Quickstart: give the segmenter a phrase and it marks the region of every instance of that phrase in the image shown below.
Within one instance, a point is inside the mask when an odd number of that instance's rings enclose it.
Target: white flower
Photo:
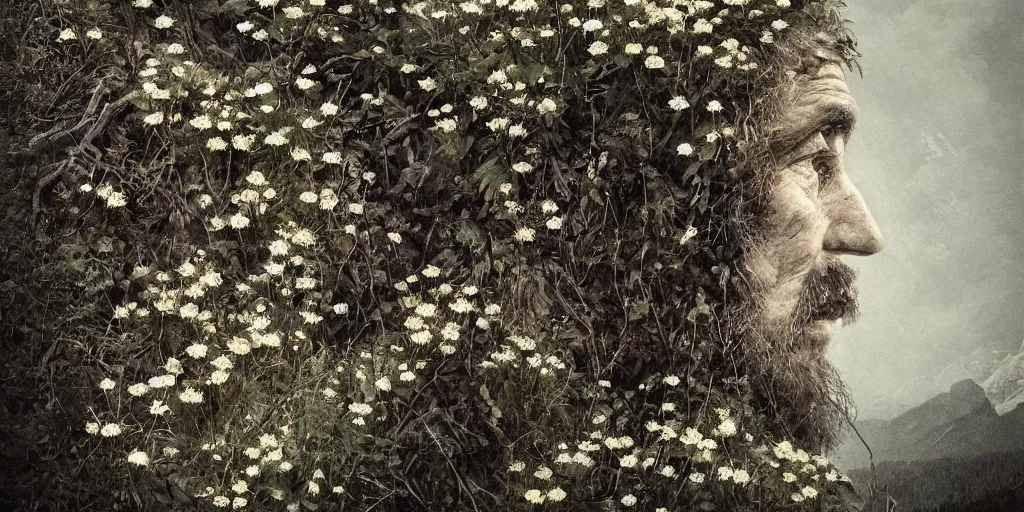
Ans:
[[[73,40],[77,39],[77,37],[72,29],[63,29],[59,34],[57,40],[58,42],[62,42],[66,40]]]
[[[350,203],[348,206],[348,211],[353,214],[358,215],[362,215],[364,212],[364,207],[362,204],[354,203]]]
[[[372,406],[364,403],[357,403],[348,404],[348,410],[353,413],[362,416],[368,415],[373,412]]]
[[[522,124],[517,124],[509,128],[509,135],[512,137],[521,137],[526,136],[527,132]]]
[[[527,491],[524,495],[526,500],[534,504],[539,504],[543,503],[545,499],[545,495],[539,490],[535,489],[532,489]]]
[[[185,53],[184,46],[179,43],[173,43],[168,45],[165,52],[170,55],[180,55]],[[183,68],[177,67],[177,66],[171,69],[176,76],[181,77],[184,72]]]
[[[296,86],[301,90],[307,90],[315,86],[316,82],[310,79],[303,77],[298,77],[295,82]]]
[[[544,480],[549,480],[553,475],[553,471],[549,468],[545,466],[541,466],[538,470],[534,472],[533,476],[539,479]]]
[[[624,49],[624,53],[627,55],[636,55],[642,53],[643,49],[643,45],[639,43],[627,43]]]
[[[677,153],[682,156],[689,156],[693,154],[693,150],[692,146],[688,143],[681,143],[677,148]]]
[[[702,18],[697,20],[694,24],[693,28],[693,32],[698,34],[701,33],[711,33],[713,30],[713,24]]]
[[[297,19],[305,15],[304,11],[299,7],[286,7],[282,9],[282,10],[288,19]]]
[[[681,96],[674,96],[669,102],[669,107],[676,111],[680,111],[685,109],[690,106],[686,99]]]
[[[451,133],[457,129],[457,124],[455,120],[450,118],[446,118],[439,120],[435,121],[435,127],[445,133]]]
[[[392,390],[391,384],[389,379],[385,376],[375,381],[375,387],[380,390],[386,392]]]
[[[214,137],[207,140],[206,146],[209,150],[214,151],[221,151],[227,149],[227,142],[219,137]]]
[[[636,497],[631,494],[626,494],[620,501],[623,505],[627,507],[631,507],[636,504],[637,501]]]
[[[255,186],[262,186],[267,184],[265,176],[259,171],[252,171],[245,177],[246,181]]]
[[[326,102],[321,105],[320,110],[321,114],[325,116],[335,115],[338,111],[338,106],[330,102]]]
[[[722,437],[728,437],[736,434],[737,430],[735,424],[732,420],[727,418],[728,419],[723,420],[716,430]]]
[[[708,143],[713,143],[717,141],[720,135],[716,132],[711,132],[707,134],[706,134],[705,138]]]
[[[162,123],[164,119],[164,114],[161,112],[155,112],[148,115],[143,118],[143,122],[148,125],[157,125]]]
[[[148,386],[152,388],[157,388],[170,387],[175,385],[176,381],[176,375],[172,374],[165,374],[165,375],[153,377],[148,380]]]
[[[98,423],[94,422],[90,422],[85,425],[85,430],[88,434],[95,435],[99,433],[100,427]]]
[[[108,378],[104,378],[99,384],[100,389],[105,390],[110,390],[115,388],[116,384],[113,380]]]
[[[280,146],[288,143],[290,141],[279,131],[275,131],[266,136],[263,143],[274,146]]]
[[[480,110],[487,107],[489,101],[483,96],[477,96],[472,98],[469,103],[471,107],[475,110]]]
[[[516,231],[514,238],[521,243],[532,242],[535,240],[535,236],[536,232],[533,228],[523,227]]]
[[[781,8],[786,8],[790,7],[791,3],[790,0],[777,0],[776,5]]]
[[[134,7],[139,8],[147,8],[152,6],[152,0],[134,0],[133,5]]]
[[[145,384],[141,383],[137,383],[128,387],[128,392],[133,396],[141,396],[145,394],[149,391],[149,387]]]
[[[608,52],[609,48],[608,44],[602,41],[594,41],[588,49],[589,53],[595,56],[606,54]]]
[[[148,455],[144,452],[136,450],[128,455],[127,460],[130,463],[140,466],[147,466],[149,463],[149,459]]]
[[[812,487],[807,486],[801,489],[801,493],[805,498],[809,499],[813,499],[818,495],[818,491]]]
[[[746,470],[742,469],[737,469],[733,471],[732,475],[734,483],[741,484],[749,483],[750,479],[749,473]]]
[[[595,19],[590,19],[582,24],[582,29],[583,27],[584,32],[590,32],[602,29],[604,24],[599,20]]]
[[[230,217],[229,221],[232,228],[237,229],[242,229],[246,227],[250,224],[250,220],[246,217],[240,213],[236,213]]]
[[[253,24],[248,21],[244,21],[245,22],[237,23],[236,28],[239,32],[243,33],[247,32],[253,28]]]
[[[537,106],[538,112],[541,114],[551,113],[556,111],[557,105],[553,100],[549,98],[544,98]]]
[[[197,359],[205,357],[207,353],[208,349],[207,345],[203,344],[193,344],[186,348],[186,353],[191,357]]]
[[[93,39],[98,40],[102,38],[102,33],[99,29],[95,28],[93,28],[86,32],[86,37],[89,38]]]
[[[700,483],[704,482],[705,476],[703,473],[698,472],[694,472],[689,475],[689,480],[692,482],[696,483]]]
[[[195,389],[191,387],[187,387],[186,390],[179,394],[179,398],[182,402],[189,403],[201,403],[203,400],[203,396],[202,392]]]
[[[322,156],[322,161],[326,163],[335,164],[340,164],[342,160],[340,154],[336,152],[325,152]]]
[[[670,386],[677,386],[681,382],[678,376],[672,375],[663,377],[662,382]]]
[[[244,480],[239,480],[234,482],[231,488],[234,492],[241,494],[249,491],[248,483]]]
[[[550,230],[557,230],[562,228],[563,222],[562,218],[558,216],[552,216],[546,223],[546,227]]]
[[[649,55],[645,60],[645,67],[652,69],[659,69],[664,67],[665,63],[664,59],[662,57],[655,55]]]
[[[250,135],[246,136],[240,135],[236,135],[232,137],[232,146],[236,149],[242,151],[251,151],[251,146],[255,139],[255,135]]]
[[[547,498],[553,502],[558,502],[563,500],[567,496],[566,492],[559,487],[556,487],[548,491]]]
[[[159,29],[163,29],[170,28],[174,24],[175,20],[165,15],[161,15],[155,19],[155,27]]]
[[[779,31],[783,30],[789,26],[788,23],[782,20],[776,20],[771,23],[772,28],[778,31]]]
[[[430,318],[436,316],[437,312],[437,308],[435,304],[425,303],[416,307],[415,311],[417,315],[418,315],[424,318]]]
[[[101,436],[108,437],[114,437],[122,433],[122,429],[120,425],[111,423],[103,426],[101,430],[99,431]]]
[[[527,162],[518,162],[512,165],[513,170],[521,174],[525,174],[530,172],[533,170],[533,166]]]
[[[108,196],[106,204],[108,208],[114,208],[121,207],[126,205],[126,199],[123,193],[119,192],[113,192]]]
[[[251,351],[252,345],[244,338],[235,336],[227,342],[228,349],[232,352],[239,355],[246,355]]]
[[[420,87],[426,91],[433,91],[437,85],[433,78],[428,77],[428,78],[421,80],[417,80]]]
[[[635,467],[638,461],[635,455],[630,454],[620,458],[619,462],[622,467],[630,468]]]
[[[709,112],[719,112],[723,110],[723,108],[720,102],[716,100],[711,100],[708,104],[706,108]]]

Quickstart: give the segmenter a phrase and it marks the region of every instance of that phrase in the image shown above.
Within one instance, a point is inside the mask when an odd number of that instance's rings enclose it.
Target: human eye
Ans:
[[[838,136],[841,136],[845,134],[845,126],[841,123],[830,123],[821,127],[819,131],[823,136],[827,139]]]
[[[838,171],[840,166],[841,156],[832,150],[820,152],[812,161],[812,166],[817,173],[821,184],[827,183]]]
[[[841,138],[844,142],[849,139],[851,132],[851,127],[849,124],[841,122],[834,122],[822,126],[819,132],[829,143],[830,148],[833,148],[836,138]]]

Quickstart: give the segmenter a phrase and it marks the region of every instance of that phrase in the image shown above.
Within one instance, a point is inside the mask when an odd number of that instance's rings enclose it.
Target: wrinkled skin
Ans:
[[[839,65],[827,64],[800,78],[776,133],[797,142],[794,149],[777,157],[778,170],[771,188],[764,231],[748,255],[747,267],[755,289],[756,305],[745,345],[756,390],[770,407],[771,417],[780,418],[779,432],[817,451],[833,448],[850,401],[840,377],[824,357],[836,319],[852,321],[857,313],[854,271],[839,260],[842,255],[873,255],[882,249],[882,236],[864,201],[848,175],[843,160],[848,137],[857,109]],[[845,111],[846,116],[824,114]]]

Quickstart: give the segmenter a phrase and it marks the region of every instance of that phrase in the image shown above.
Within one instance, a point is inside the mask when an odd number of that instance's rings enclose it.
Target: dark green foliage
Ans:
[[[968,458],[950,458],[928,461],[893,462],[885,461],[876,466],[876,487],[879,491],[872,511],[885,511],[886,496],[891,497],[897,504],[896,510],[902,512],[959,512],[978,511],[1007,512],[1017,510],[1024,501],[1022,486],[1024,479],[1024,452],[994,453]],[[871,476],[867,470],[855,470],[850,473],[851,478],[859,489],[867,489]]]
[[[718,45],[713,37],[672,38],[657,32],[643,41],[670,57],[668,67],[647,69],[638,58],[591,59],[582,39],[559,39],[545,51],[561,69],[486,36],[513,17],[482,20],[470,42],[444,23],[423,23],[405,11],[391,18],[362,3],[351,14],[292,19],[234,1],[160,4],[177,22],[172,29],[152,29],[153,13],[121,3],[83,2],[43,11],[4,11],[5,27],[38,22],[16,49],[22,107],[7,107],[18,120],[17,150],[8,154],[11,184],[10,263],[1,283],[14,297],[3,310],[10,355],[10,462],[11,506],[76,510],[211,508],[211,495],[246,497],[249,509],[340,507],[346,510],[513,510],[534,508],[524,498],[529,488],[558,486],[570,494],[555,510],[612,509],[635,492],[644,510],[658,505],[713,510],[837,509],[844,506],[839,485],[809,478],[820,470],[770,455],[772,440],[728,345],[730,309],[742,303],[741,261],[758,200],[757,168],[773,111],[768,99],[782,76],[781,55],[757,42],[762,33],[737,9],[720,27],[766,67],[763,73],[718,70],[712,60],[691,58],[699,44]],[[188,127],[209,108],[201,102],[207,80],[236,93],[227,103],[250,116],[237,131],[257,136],[288,127],[291,147],[339,154],[339,163],[301,162],[284,146],[207,151],[208,135]],[[508,66],[508,81],[529,84],[532,98],[554,97],[556,110],[540,116],[502,104],[527,126],[525,138],[493,133],[469,106],[495,68]],[[186,287],[185,261],[200,262],[226,284],[195,300],[212,316],[200,322],[180,312],[184,299],[156,313],[167,287]],[[450,354],[411,343],[408,322],[420,300],[439,303],[435,335],[449,319],[462,331]],[[448,311],[437,290],[449,284],[466,297],[500,307],[486,327]],[[836,2],[824,2],[785,16],[797,25],[845,33]],[[245,477],[246,455],[269,431],[277,434],[292,471],[262,458],[259,476]],[[171,357],[184,361],[178,388],[137,399],[123,389],[164,373]],[[243,319],[267,312],[281,338],[251,353],[230,348],[236,337],[266,335]],[[213,356],[234,357],[231,380],[212,386],[207,361],[182,354],[201,340]],[[592,449],[592,464],[554,464],[557,455],[592,439],[596,445],[628,436],[630,447]],[[664,443],[648,420],[671,426],[676,437],[692,426],[718,442],[704,453],[691,443]],[[284,235],[303,259],[270,276],[268,245]],[[277,194],[264,212],[237,197],[253,188],[252,172],[262,173]],[[58,45],[53,34],[68,26],[104,28],[105,38]],[[174,103],[143,93],[140,70],[162,66],[159,79]],[[302,193],[330,189],[342,206],[328,213],[299,200]],[[340,107],[318,130],[294,128],[326,100]],[[434,129],[428,111],[448,103],[460,121],[451,133]],[[518,336],[532,339],[515,350],[516,365],[481,366]],[[716,483],[714,470],[727,466],[747,470],[751,484]],[[242,14],[268,31],[263,42],[234,29]],[[124,425],[123,435],[93,436],[82,430],[90,423]],[[250,102],[239,93],[263,81],[281,86]],[[562,228],[547,229],[542,203],[556,202]],[[315,85],[305,90],[290,84],[310,62]],[[153,416],[148,402],[160,398],[175,406],[171,415]],[[178,393],[186,386],[204,390],[202,403],[189,405]],[[798,505],[790,496],[813,482],[817,499]],[[653,460],[646,473],[622,460],[633,445],[639,460]],[[216,229],[214,219],[253,218],[250,226]],[[419,359],[425,364],[407,385],[395,377]],[[150,465],[135,468],[125,461],[135,449],[149,454]],[[127,205],[107,207],[99,192],[126,194]],[[373,403],[364,429],[349,406]],[[302,226],[319,240],[307,248],[294,234]],[[678,94],[693,106],[678,113],[666,105]],[[115,318],[130,303],[151,315]],[[727,420],[750,438],[714,431]],[[781,485],[782,471],[801,472],[801,483]],[[331,45],[315,29],[336,30],[344,39]],[[168,119],[151,128],[140,121],[154,111]],[[532,475],[543,464],[555,470],[551,481]],[[707,472],[707,485],[686,483],[695,472]],[[683,158],[675,147],[691,141],[696,152]],[[416,78],[436,77],[437,88],[426,91]],[[53,74],[29,71],[37,56]],[[515,238],[523,228],[536,228],[532,242]],[[172,79],[188,58],[191,78]],[[186,57],[167,52],[171,42],[184,45]],[[106,377],[119,382],[113,391],[96,387]],[[406,62],[419,66],[416,77],[399,70]],[[252,480],[248,490],[233,490],[239,478]],[[316,278],[315,288],[298,287],[300,278]],[[322,322],[303,322],[302,313],[323,316]],[[671,464],[673,477],[653,473]],[[507,469],[522,459],[526,473]],[[373,383],[390,375],[389,390]],[[528,160],[532,173],[514,170]]]

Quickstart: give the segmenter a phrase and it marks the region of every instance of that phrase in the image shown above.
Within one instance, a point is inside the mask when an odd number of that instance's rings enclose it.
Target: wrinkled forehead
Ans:
[[[848,101],[852,107],[856,106],[846,82],[843,70],[839,64],[827,63],[814,70],[809,74],[804,74],[797,79],[796,100],[809,101],[819,99],[818,96],[827,96],[840,101]]]
[[[826,125],[834,123],[844,123],[851,127],[855,124],[858,110],[857,105],[847,85],[842,67],[834,63],[823,64],[797,73],[777,128],[783,137],[798,137],[804,134],[812,133]]]

